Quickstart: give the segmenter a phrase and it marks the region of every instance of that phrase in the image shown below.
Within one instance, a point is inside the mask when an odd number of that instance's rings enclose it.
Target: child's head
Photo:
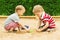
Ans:
[[[40,5],[35,5],[33,9],[33,13],[36,15],[41,15],[42,12],[44,12],[44,10],[42,6]]]
[[[25,10],[24,6],[20,5],[18,5],[17,7],[16,5],[15,12],[19,15],[24,15],[22,14],[26,11]]]

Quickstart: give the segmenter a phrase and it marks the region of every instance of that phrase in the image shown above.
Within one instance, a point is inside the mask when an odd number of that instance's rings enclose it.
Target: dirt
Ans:
[[[20,32],[16,33],[12,33],[14,32],[10,33],[6,32],[4,29],[4,22],[6,18],[0,18],[0,40],[60,40],[60,25],[59,27],[60,23],[59,25],[60,21],[58,20],[56,20],[56,31],[52,32],[43,32],[37,33],[39,32],[26,33],[18,33]],[[35,19],[21,19],[20,21],[22,24],[30,26],[32,30],[33,29],[36,28],[37,24],[37,23]]]

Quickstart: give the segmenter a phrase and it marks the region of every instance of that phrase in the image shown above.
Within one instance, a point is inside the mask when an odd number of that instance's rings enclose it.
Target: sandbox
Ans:
[[[55,18],[56,24],[56,31],[54,32],[49,32],[51,33],[47,32],[43,32],[37,33],[39,32],[27,33],[9,33],[4,30],[4,25],[3,27],[4,23],[4,22],[7,17],[8,16],[0,16],[0,40],[60,40],[60,17],[58,16],[59,17],[53,16],[54,20]],[[33,29],[36,28],[37,24],[37,22],[35,21],[37,21],[35,17],[36,16],[21,16],[20,18],[20,22],[23,24],[30,26],[32,30]]]

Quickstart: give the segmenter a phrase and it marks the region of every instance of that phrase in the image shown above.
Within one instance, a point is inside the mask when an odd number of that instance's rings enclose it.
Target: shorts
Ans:
[[[5,26],[5,28],[8,32],[12,27],[14,29],[18,27],[19,26],[18,23],[14,22],[13,22],[9,23],[9,24]]]

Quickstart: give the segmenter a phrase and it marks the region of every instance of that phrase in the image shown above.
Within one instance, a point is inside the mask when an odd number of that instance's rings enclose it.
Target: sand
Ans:
[[[3,24],[6,18],[0,18],[0,40],[60,40],[60,21],[55,19],[56,21],[56,31],[54,32],[43,32],[37,33],[39,32],[27,33],[9,33],[4,30],[4,26],[3,25],[5,24]],[[37,24],[35,19],[21,19],[20,21],[22,24],[30,26],[32,30],[33,29],[36,28]]]

